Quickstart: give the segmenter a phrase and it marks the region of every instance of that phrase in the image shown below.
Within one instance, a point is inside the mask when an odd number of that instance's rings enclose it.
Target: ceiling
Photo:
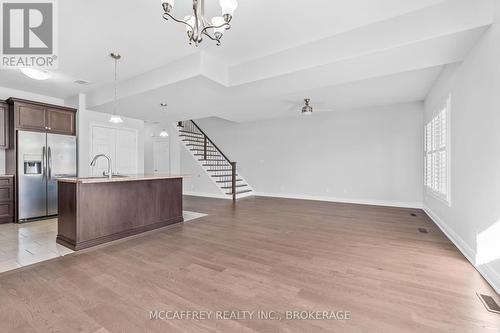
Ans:
[[[313,0],[292,5],[287,0],[240,0],[231,29],[225,36],[221,47],[217,47],[207,40],[198,48],[187,45],[184,26],[162,20],[160,0],[135,1],[131,0],[74,0],[59,2],[59,68],[49,81],[34,81],[15,71],[0,70],[0,86],[67,99],[79,93],[87,93],[88,108],[110,113],[112,101],[113,63],[107,53],[117,50],[124,56],[119,65],[119,110],[124,115],[140,119],[163,120],[167,117],[175,120],[215,116],[237,121],[247,121],[284,116],[298,112],[295,108],[306,97],[312,98],[314,104],[331,110],[418,101],[425,97],[442,67],[462,60],[493,21],[494,0]],[[190,0],[177,0],[174,10],[181,17],[189,12]],[[207,16],[218,15],[218,0],[207,0]],[[160,101],[169,103],[167,114],[160,112]],[[74,80],[90,81],[88,85],[75,85]]]

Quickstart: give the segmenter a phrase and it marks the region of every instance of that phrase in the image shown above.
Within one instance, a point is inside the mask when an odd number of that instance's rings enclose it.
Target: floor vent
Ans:
[[[427,229],[423,228],[418,228],[418,231],[421,233],[427,234],[428,233]]]
[[[418,215],[414,213],[409,214],[414,217],[416,217]]]
[[[488,311],[495,313],[500,314],[500,307],[496,302],[492,296],[476,293]]]

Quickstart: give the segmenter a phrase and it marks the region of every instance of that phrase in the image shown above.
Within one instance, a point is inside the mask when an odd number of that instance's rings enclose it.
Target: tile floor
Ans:
[[[57,219],[44,220],[21,224],[15,224],[13,223],[0,225],[0,273],[54,258],[59,256],[63,256],[74,251],[56,243],[55,240],[57,233]],[[207,215],[195,212],[185,211],[183,213],[185,222],[190,221]]]

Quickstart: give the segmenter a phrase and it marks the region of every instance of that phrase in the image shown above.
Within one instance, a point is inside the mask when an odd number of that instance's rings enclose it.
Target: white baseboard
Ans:
[[[231,200],[232,198],[233,197],[229,195],[210,193],[199,192],[191,191],[183,191],[183,195],[196,196],[201,197],[205,197],[222,199],[226,199]]]
[[[494,270],[489,264],[485,264],[478,266],[476,264],[476,251],[468,244],[446,223],[426,205],[424,204],[423,209],[426,213],[448,238],[459,250],[466,258],[492,287],[500,295],[500,277],[499,273]]]
[[[368,205],[383,206],[401,208],[407,208],[422,209],[422,203],[416,202],[403,202],[391,201],[369,200],[360,200],[319,196],[312,196],[285,194],[254,192],[250,192],[247,194],[242,195],[237,198],[242,198],[250,196],[277,197],[275,198],[295,199],[330,202],[355,204]],[[192,191],[184,191],[183,194],[186,195],[215,198],[232,199],[229,195],[225,196],[212,193],[208,193]]]
[[[257,196],[272,197],[292,199],[310,200],[317,201],[344,203],[367,205],[383,206],[405,208],[409,208],[422,209],[422,202],[402,202],[394,201],[372,200],[363,200],[343,198],[330,197],[322,196],[314,196],[293,194],[271,193],[256,192],[255,195]]]
[[[224,199],[232,200],[232,196],[230,195],[226,195],[222,194],[222,195],[211,193],[207,193],[191,191],[184,191],[183,194],[184,195],[213,198]],[[243,194],[237,195],[237,199],[240,199],[248,197],[254,196],[254,192],[249,192]]]
[[[488,264],[484,264],[477,267],[475,265],[475,267],[485,279],[492,287],[495,291],[496,293],[500,295],[500,274],[491,267],[492,266]]]

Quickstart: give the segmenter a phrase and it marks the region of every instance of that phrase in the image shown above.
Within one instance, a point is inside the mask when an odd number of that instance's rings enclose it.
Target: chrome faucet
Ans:
[[[108,163],[108,179],[112,179],[112,163],[111,159],[108,155],[102,154],[97,154],[93,159],[90,164],[93,168],[96,164],[96,162],[99,157],[103,157],[107,159]]]

